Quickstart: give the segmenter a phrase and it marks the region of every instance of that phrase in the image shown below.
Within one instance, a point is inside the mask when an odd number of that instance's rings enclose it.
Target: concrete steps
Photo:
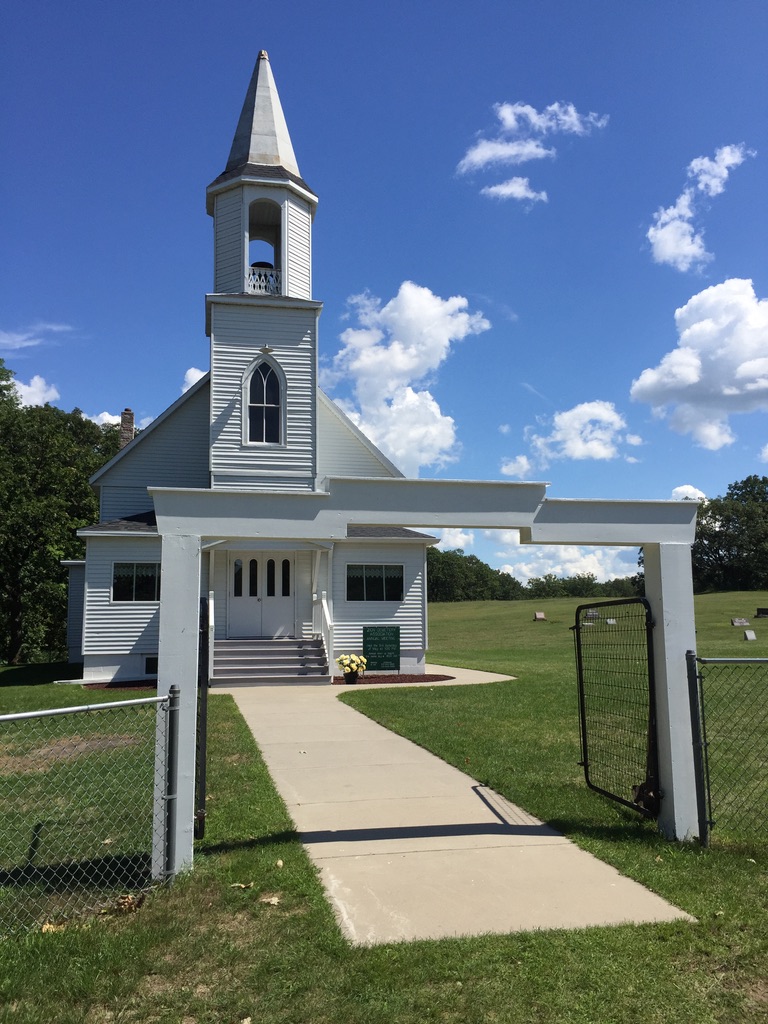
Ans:
[[[255,685],[284,684],[293,682],[304,685],[317,683],[326,684],[331,682],[326,653],[321,639],[308,640],[283,637],[272,639],[215,640],[214,646],[212,686]]]

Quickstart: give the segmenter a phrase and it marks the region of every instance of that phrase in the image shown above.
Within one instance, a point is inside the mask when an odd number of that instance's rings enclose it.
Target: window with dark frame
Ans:
[[[347,564],[347,601],[382,601],[399,602],[403,601],[404,585],[404,573],[402,565],[382,564]]]
[[[249,394],[248,405],[248,441],[255,443],[269,443],[278,444],[281,440],[281,389],[280,380],[276,371],[269,363],[263,362],[256,366],[252,374],[248,390]]]
[[[113,564],[112,601],[117,602],[157,602],[160,598],[160,563],[144,563],[122,562]]]

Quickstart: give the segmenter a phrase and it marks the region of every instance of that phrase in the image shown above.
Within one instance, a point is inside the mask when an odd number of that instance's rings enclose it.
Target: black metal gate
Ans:
[[[581,605],[576,610],[574,633],[578,686],[582,760],[587,786],[653,819],[658,816],[660,800],[658,773],[652,634],[653,624],[650,606],[644,598]]]

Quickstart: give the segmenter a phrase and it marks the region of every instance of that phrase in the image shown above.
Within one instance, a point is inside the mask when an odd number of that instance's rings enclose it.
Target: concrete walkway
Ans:
[[[336,699],[342,686],[288,686],[234,687],[230,690],[257,741],[275,783],[318,870],[344,934],[352,943],[363,945],[396,941],[531,930],[694,919],[577,847],[554,830],[438,758],[362,716]],[[481,683],[506,677],[429,665],[428,672],[456,676],[449,684],[421,683],[425,686]]]

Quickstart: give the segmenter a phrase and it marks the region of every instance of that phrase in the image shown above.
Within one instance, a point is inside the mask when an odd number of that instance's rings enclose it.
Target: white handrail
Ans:
[[[215,636],[214,603],[214,591],[209,591],[208,598],[208,680],[212,679],[214,672],[214,640]]]
[[[326,654],[329,660],[329,666],[332,659],[334,650],[334,627],[327,598],[327,592],[322,590],[321,595],[313,594],[313,631],[321,634],[326,650]],[[320,622],[317,621],[318,613]]]

